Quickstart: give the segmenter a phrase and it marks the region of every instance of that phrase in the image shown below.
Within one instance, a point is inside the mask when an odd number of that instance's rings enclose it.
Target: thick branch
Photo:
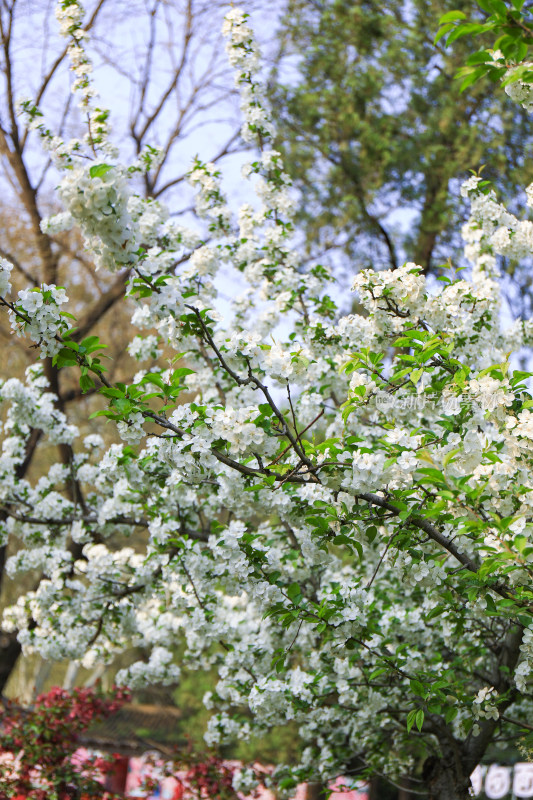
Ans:
[[[433,524],[423,517],[412,515],[405,521],[423,531],[435,542],[446,550],[452,555],[471,572],[477,573],[478,568],[474,561],[466,554],[458,550],[455,544],[442,534]],[[402,511],[384,498],[374,494],[368,493],[364,493],[357,496],[371,504],[376,505],[391,512],[397,516]]]
[[[130,274],[130,270],[126,270],[120,274],[112,285],[94,304],[80,321],[76,329],[71,338],[75,341],[79,341],[84,338],[107,311],[118,301],[124,296],[125,288]]]

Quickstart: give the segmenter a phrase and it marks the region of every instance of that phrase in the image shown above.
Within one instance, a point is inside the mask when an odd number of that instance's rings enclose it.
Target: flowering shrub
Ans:
[[[93,689],[75,689],[71,692],[55,687],[45,694],[38,696],[32,709],[24,709],[9,701],[4,701],[4,709],[0,724],[0,796],[3,800],[20,794],[32,800],[66,800],[70,798],[103,798],[103,787],[99,779],[111,769],[116,756],[94,756],[77,763],[74,755],[80,744],[78,739],[94,721],[107,717],[117,711],[129,698],[128,690],[116,686],[108,695]],[[109,800],[114,796],[107,793]]]
[[[41,134],[63,176],[58,190],[67,210],[44,226],[78,224],[96,264],[109,270],[130,269],[128,292],[133,308],[130,349],[140,361],[164,345],[175,357],[139,371],[129,385],[108,379],[97,336],[76,341],[66,327],[62,290],[40,287],[32,299],[11,296],[8,264],[0,262],[1,307],[8,310],[16,335],[27,335],[58,369],[78,368],[82,391],[97,390],[106,405],[96,414],[114,422],[123,442],[104,451],[97,433],[82,441],[55,404],[39,363],[29,369],[25,383],[11,378],[0,387],[0,398],[7,408],[0,472],[3,541],[15,536],[24,545],[7,562],[12,576],[37,567],[46,578],[4,613],[4,627],[16,630],[24,650],[93,666],[138,643],[149,654],[118,675],[130,685],[180,680],[175,650],[185,642],[185,662],[194,669],[218,667],[219,683],[204,701],[212,711],[208,742],[245,738],[295,719],[304,745],[301,764],[276,774],[285,790],[306,777],[322,781],[355,771],[418,776],[432,798],[468,798],[469,776],[491,742],[521,734],[530,727],[533,650],[533,416],[529,373],[516,370],[510,354],[532,346],[532,320],[502,325],[497,257],[532,258],[533,224],[506,211],[487,182],[474,175],[462,188],[472,214],[463,232],[469,280],[446,273],[436,288],[413,262],[392,272],[365,270],[352,281],[363,312],[343,315],[331,295],[332,279],[324,265],[307,262],[294,246],[293,213],[296,201],[279,155],[271,146],[272,123],[259,84],[259,58],[245,14],[234,8],[226,17],[227,48],[242,98],[243,138],[257,144],[257,158],[243,169],[258,198],[234,215],[225,200],[218,170],[196,158],[189,176],[198,193],[196,231],[179,227],[162,204],[137,197],[133,180],[147,159],[123,167],[94,100],[79,1],[63,0],[58,5],[63,34],[72,38],[77,90],[90,127],[84,141],[70,143]],[[36,481],[16,476],[32,431],[72,447],[70,463],[57,463]],[[146,530],[143,549],[119,545],[136,529]],[[222,316],[219,292],[235,286],[228,316]],[[66,481],[77,481],[76,500],[64,493]]]
[[[196,753],[190,745],[183,750],[177,749],[172,753],[167,751],[165,759],[156,751],[149,752],[138,758],[130,759],[128,775],[125,789],[127,795],[137,796],[142,794],[147,796],[161,792],[162,796],[170,795],[190,800],[201,800],[206,797],[216,800],[241,800],[245,796],[249,799],[258,796],[256,789],[271,769],[255,765],[244,765],[240,762],[223,759],[218,753],[205,747]]]
[[[237,800],[238,796],[237,792],[251,797],[255,797],[254,790],[258,784],[258,777],[251,767],[243,768],[239,765],[228,763],[219,756],[212,753],[205,753],[200,755],[188,754],[187,759],[188,764],[184,763],[185,772],[181,780],[187,797],[197,800],[204,798],[217,798],[217,800]]]

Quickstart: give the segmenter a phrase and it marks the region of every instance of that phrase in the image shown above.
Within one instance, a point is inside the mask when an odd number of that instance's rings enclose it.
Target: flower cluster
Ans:
[[[223,27],[223,33],[227,38],[226,50],[230,64],[236,69],[236,84],[240,91],[241,101],[241,109],[244,121],[241,131],[242,138],[247,142],[262,143],[273,135],[273,126],[265,99],[260,86],[255,79],[261,67],[260,53],[251,28],[247,25],[247,15],[240,9],[234,8],[226,15]]]
[[[39,288],[21,290],[18,294],[18,301],[10,311],[11,324],[14,331],[19,335],[26,334],[35,342],[39,344],[41,358],[55,355],[61,347],[61,335],[65,333],[70,327],[59,307],[69,301],[64,288],[51,285],[44,284]]]
[[[6,259],[2,258],[0,261],[0,296],[8,295],[11,291],[10,275],[13,268],[13,265]]]
[[[473,702],[473,711],[475,719],[491,719],[498,720],[499,714],[495,701],[497,702],[498,692],[494,691],[494,687],[484,687],[480,689]],[[479,731],[479,725],[477,730]]]
[[[533,110],[533,87],[531,83],[519,79],[508,83],[504,87],[507,95],[514,101],[522,105],[530,114]],[[520,66],[523,72],[524,68],[529,69],[533,67],[533,63],[529,62],[523,62]],[[517,71],[515,66],[515,70],[510,69],[506,78],[512,77],[513,71]]]
[[[188,176],[190,184],[198,190],[196,196],[196,210],[199,217],[210,219],[212,223],[209,230],[218,230],[223,233],[230,230],[231,213],[221,189],[219,180],[220,174],[213,163],[204,164],[199,159],[195,159],[194,165]]]

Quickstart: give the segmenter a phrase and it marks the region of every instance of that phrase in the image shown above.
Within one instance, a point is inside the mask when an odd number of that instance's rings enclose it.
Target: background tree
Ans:
[[[494,181],[502,197],[513,203],[518,187],[533,180],[531,124],[524,111],[485,81],[460,92],[454,77],[470,48],[462,39],[449,48],[433,42],[438,17],[446,10],[465,7],[470,14],[472,4],[431,0],[375,2],[371,0],[315,0],[308,2],[289,0],[282,27],[281,60],[272,74],[270,91],[278,132],[277,146],[284,153],[286,168],[303,196],[298,217],[305,231],[308,250],[316,254],[332,251],[332,263],[341,264],[351,274],[364,267],[395,268],[409,258],[431,273],[441,264],[460,255],[460,228],[467,212],[458,189],[469,170],[485,166],[484,176]],[[529,274],[507,264],[512,276],[507,287],[515,315],[530,313]]]
[[[127,355],[125,331],[128,313],[118,301],[123,298],[130,271],[127,267],[112,275],[98,270],[78,233],[54,231],[42,225],[43,218],[54,210],[52,195],[58,177],[48,151],[43,151],[36,129],[49,118],[62,119],[55,133],[69,136],[83,135],[86,120],[73,101],[70,87],[76,76],[68,72],[68,47],[50,33],[56,24],[48,1],[6,0],[0,7],[0,180],[4,195],[0,212],[0,254],[14,264],[14,285],[20,290],[44,284],[73,284],[73,303],[81,312],[75,337],[80,340],[91,334],[106,335],[114,379],[130,379],[138,369],[135,358]],[[192,201],[184,177],[191,159],[201,142],[214,162],[243,147],[238,138],[233,86],[223,54],[219,30],[223,3],[194,0],[136,0],[132,2],[93,0],[87,3],[86,30],[91,34],[95,48],[95,78],[105,98],[123,120],[121,144],[133,157],[142,158],[148,144],[159,147],[159,157],[150,170],[139,173],[138,193],[155,200],[179,194],[174,213],[177,220],[186,213]],[[76,379],[64,372],[61,377],[49,359],[45,359],[45,374],[56,397],[56,406],[89,433],[93,426],[87,417],[95,410],[93,393],[83,396]],[[12,337],[7,325],[0,324],[0,337],[9,354],[0,367],[0,377],[20,375],[35,357],[29,341]],[[26,457],[18,468],[18,475],[37,474],[55,459],[52,448],[43,446],[42,432],[35,428],[28,439]],[[21,650],[14,633],[0,632],[0,692],[11,675]],[[21,587],[6,579],[4,568],[8,548],[0,547],[0,594],[4,605],[15,600]],[[21,100],[29,99],[39,109],[31,132],[19,114]],[[82,502],[78,484],[68,481],[62,489]],[[63,465],[71,464],[72,452],[68,445],[58,446]],[[41,575],[34,573],[25,588],[38,585]],[[30,27],[39,27],[44,35],[37,37],[27,35]]]

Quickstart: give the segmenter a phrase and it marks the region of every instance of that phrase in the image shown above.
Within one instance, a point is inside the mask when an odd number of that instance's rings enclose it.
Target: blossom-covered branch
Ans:
[[[85,664],[108,663],[135,644],[148,654],[118,676],[129,685],[179,680],[178,646],[188,667],[218,669],[219,682],[205,702],[213,711],[207,736],[210,742],[250,736],[295,718],[304,747],[301,764],[283,779],[286,786],[303,776],[326,780],[348,769],[402,776],[414,770],[422,752],[431,797],[466,797],[473,763],[498,735],[511,735],[506,717],[528,718],[533,652],[533,593],[531,587],[533,543],[533,407],[528,374],[514,369],[510,354],[532,344],[532,321],[502,325],[497,256],[531,257],[533,224],[507,212],[488,183],[475,176],[462,187],[472,213],[463,233],[471,273],[468,280],[445,274],[437,288],[413,262],[392,271],[365,270],[352,281],[362,313],[343,315],[331,296],[331,278],[324,266],[307,262],[296,248],[292,217],[296,202],[279,154],[267,148],[273,127],[260,90],[257,50],[245,14],[235,8],[226,17],[225,29],[242,96],[246,135],[259,146],[257,158],[243,170],[258,198],[233,216],[216,166],[196,158],[188,175],[197,192],[197,229],[179,227],[163,203],[140,198],[131,177],[138,168],[102,160],[112,146],[89,136],[82,147],[69,147],[59,191],[65,210],[44,225],[78,224],[89,251],[103,270],[128,270],[132,357],[152,363],[126,384],[108,376],[100,339],[76,336],[75,321],[59,309],[68,304],[65,290],[48,284],[15,294],[10,287],[10,264],[1,261],[0,294],[16,334],[31,336],[40,354],[53,357],[56,368],[76,368],[82,390],[101,395],[102,406],[95,416],[113,422],[122,442],[106,448],[102,436],[81,437],[55,403],[39,364],[29,368],[25,382],[9,379],[0,388],[6,410],[0,480],[3,537],[23,542],[6,563],[11,576],[37,567],[46,578],[4,613],[4,625],[16,631],[25,650]],[[72,448],[70,464],[54,464],[36,482],[17,474],[33,429]],[[222,313],[221,287],[236,287],[227,313]],[[84,68],[80,91],[90,97],[90,74]],[[64,487],[73,479],[82,490],[69,496]]]

